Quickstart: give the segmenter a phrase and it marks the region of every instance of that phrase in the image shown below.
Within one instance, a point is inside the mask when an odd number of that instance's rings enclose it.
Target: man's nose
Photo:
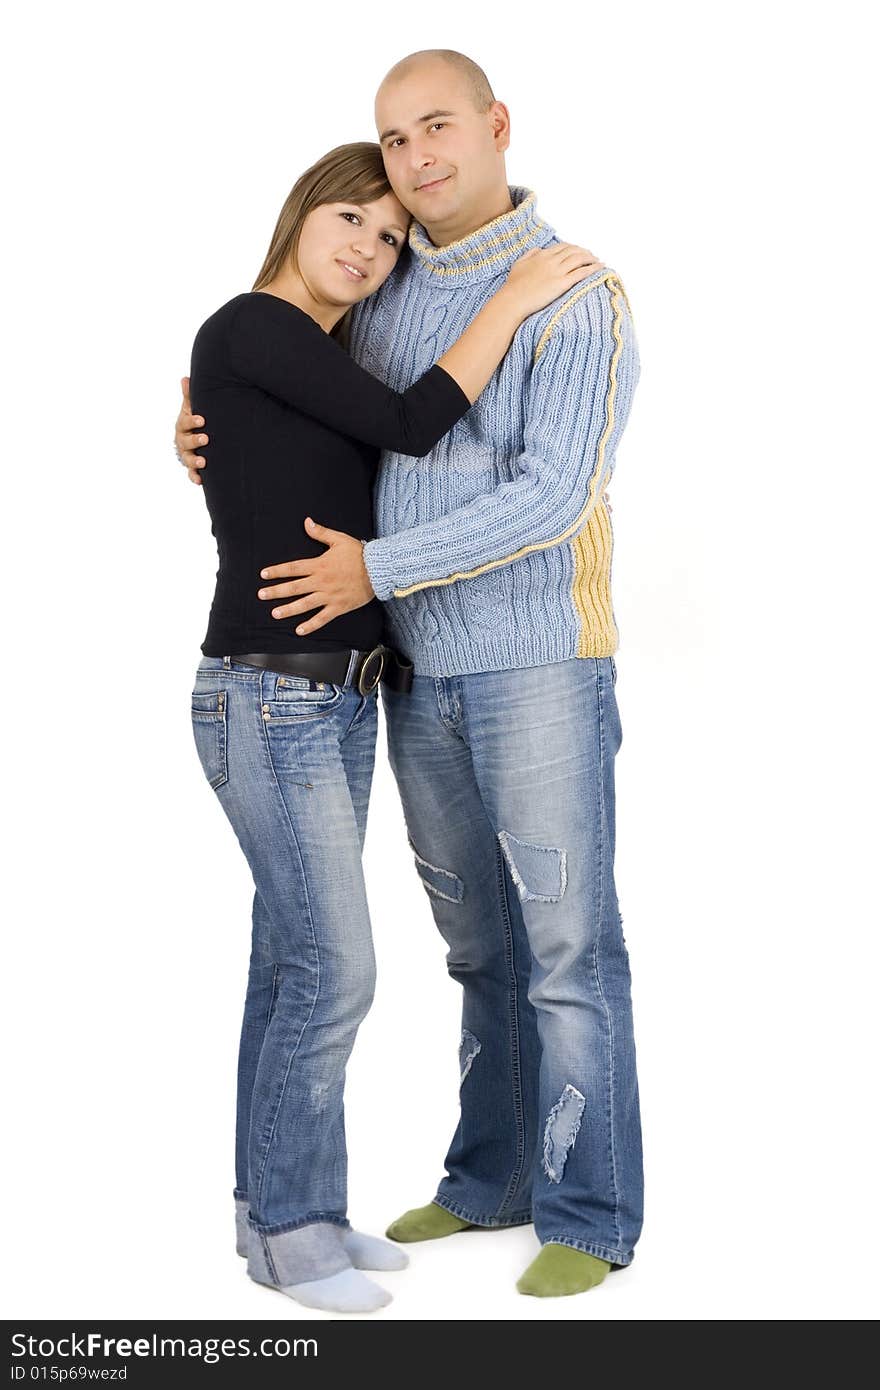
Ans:
[[[410,148],[410,161],[413,172],[417,174],[421,171],[432,166],[434,162],[434,157],[431,151],[420,149],[414,143]]]

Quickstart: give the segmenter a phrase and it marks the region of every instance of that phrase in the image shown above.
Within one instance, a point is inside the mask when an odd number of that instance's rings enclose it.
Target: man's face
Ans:
[[[497,138],[493,121],[495,106],[482,113],[476,110],[465,79],[444,63],[425,61],[404,77],[390,79],[379,88],[374,113],[388,179],[401,204],[428,228],[466,220],[470,211],[483,203],[488,192],[497,187],[508,137]]]

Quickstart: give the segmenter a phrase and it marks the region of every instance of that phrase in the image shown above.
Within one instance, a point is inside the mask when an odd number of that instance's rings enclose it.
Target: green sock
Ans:
[[[610,1264],[601,1259],[566,1246],[550,1243],[542,1247],[539,1254],[516,1283],[519,1293],[545,1297],[564,1296],[586,1291],[602,1282],[610,1268]]]
[[[390,1239],[400,1242],[414,1242],[440,1238],[469,1228],[471,1223],[462,1220],[434,1202],[426,1206],[408,1211],[394,1222],[385,1233]]]

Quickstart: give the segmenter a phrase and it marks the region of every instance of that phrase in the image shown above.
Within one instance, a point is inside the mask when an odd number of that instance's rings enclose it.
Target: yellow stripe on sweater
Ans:
[[[594,280],[590,281],[568,298],[550,320],[541,336],[535,350],[534,360],[537,361],[544,349],[556,324],[581,298],[601,284],[614,282],[617,288],[623,293],[622,286],[613,271],[608,270]]]
[[[418,234],[416,222],[411,223],[409,231],[409,241],[412,246],[418,246],[419,253],[427,257],[439,256],[459,248],[468,248],[463,254],[470,255],[479,253],[483,245],[488,241],[496,244],[503,239],[509,239],[520,231],[523,211],[533,208],[536,201],[536,194],[532,191],[518,206],[503,213],[479,229],[479,235],[472,233],[465,237],[444,246],[436,246]],[[518,225],[500,230],[490,230],[508,219],[513,219],[515,214]],[[541,219],[536,218],[537,224],[542,227],[546,225]]]
[[[620,330],[622,307],[619,283],[612,272],[607,272],[604,276],[588,285],[576,298],[580,297],[598,284],[608,281],[613,314],[612,332],[615,342],[610,364],[606,422],[598,447],[596,464],[589,485],[587,502],[576,520],[561,534],[547,541],[529,544],[505,557],[491,561],[470,571],[456,573],[446,578],[420,582],[405,588],[394,590],[394,597],[402,598],[429,587],[443,587],[462,580],[471,579],[515,561],[533,552],[551,548],[569,539],[581,529],[593,508],[596,492],[603,469],[605,451],[614,423],[614,403],[617,381],[617,367],[624,341]],[[542,349],[551,328],[556,321],[575,300],[574,296],[558,312],[542,336],[535,355]]]
[[[574,569],[572,585],[572,599],[581,621],[578,649],[578,657],[603,654],[591,650],[597,632],[616,633],[610,593],[610,567],[612,540],[610,518],[604,503],[600,502],[587,519],[587,523],[572,542]],[[620,294],[626,299],[622,285],[615,279],[611,287],[613,308],[617,311],[612,330],[617,343],[609,374],[608,412],[603,436],[600,442],[597,475],[601,474],[606,442],[614,425],[614,406],[616,391],[616,368],[622,341],[619,329],[620,313]]]
[[[609,655],[617,647],[617,634],[612,605],[610,583],[610,567],[612,547],[612,533],[610,519],[604,499],[600,499],[584,527],[571,543],[575,567],[571,592],[574,606],[580,618],[580,629],[577,657]]]
[[[469,260],[449,266],[436,266],[428,263],[428,270],[432,273],[439,276],[459,275],[466,271],[477,269],[490,265],[509,256],[513,253],[534,242],[534,231],[529,231],[510,246],[499,250],[492,254],[473,261]],[[510,234],[499,234],[498,240],[504,235]]]
[[[478,259],[485,251],[496,248],[524,234],[523,227],[518,225],[497,232],[476,242],[472,246],[467,247],[468,238],[463,239],[459,242],[445,245],[435,245],[426,241],[413,232],[410,233],[410,243],[420,255],[429,258],[435,258],[449,252],[450,248],[464,247],[468,248],[457,252],[463,259],[463,263],[473,259]],[[540,218],[536,218],[528,230],[531,234],[544,228],[548,225]]]

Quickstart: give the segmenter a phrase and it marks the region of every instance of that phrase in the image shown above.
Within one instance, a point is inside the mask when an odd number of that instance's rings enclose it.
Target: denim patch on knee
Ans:
[[[572,1085],[566,1084],[559,1099],[551,1110],[545,1126],[543,1151],[543,1167],[545,1173],[551,1181],[559,1183],[562,1178],[567,1156],[578,1134],[585,1104],[585,1097]]]
[[[313,1083],[310,1088],[310,1092],[313,1109],[316,1114],[321,1112],[326,1109],[331,1091],[330,1085],[323,1083]]]
[[[481,1051],[481,1042],[468,1030],[463,1028],[459,1050],[460,1072],[460,1086],[464,1082],[470,1070],[474,1060]]]
[[[524,843],[503,830],[497,835],[521,901],[559,902],[564,895],[567,875],[566,850]]]
[[[409,844],[414,856],[418,872],[427,891],[436,897],[455,903],[461,903],[464,893],[464,884],[456,874],[448,870],[434,866],[421,858],[410,839]]]

